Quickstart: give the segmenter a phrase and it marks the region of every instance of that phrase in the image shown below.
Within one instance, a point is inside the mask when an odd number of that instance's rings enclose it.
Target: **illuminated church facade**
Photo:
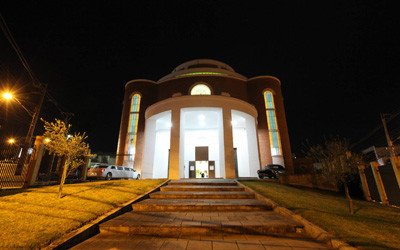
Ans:
[[[118,143],[116,164],[131,167],[140,172],[142,178],[167,178],[171,179],[190,178],[224,178],[257,177],[257,170],[268,164],[279,164],[285,166],[289,173],[293,173],[293,165],[287,125],[285,114],[280,80],[272,76],[260,76],[249,78],[237,73],[228,64],[208,59],[199,59],[184,63],[176,67],[173,71],[156,82],[151,80],[140,79],[129,81],[126,85]]]

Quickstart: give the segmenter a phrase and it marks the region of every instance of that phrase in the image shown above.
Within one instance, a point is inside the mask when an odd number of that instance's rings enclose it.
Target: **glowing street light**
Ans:
[[[6,93],[2,93],[4,94],[2,95],[4,99],[9,100],[13,98],[12,94],[8,92],[4,92]]]
[[[49,138],[45,138],[45,143],[51,142],[50,141],[50,139]]]
[[[13,138],[10,138],[8,141],[8,143],[12,144],[16,142],[15,141]]]

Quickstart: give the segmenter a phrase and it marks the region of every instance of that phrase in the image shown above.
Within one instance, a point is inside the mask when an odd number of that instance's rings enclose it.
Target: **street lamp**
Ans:
[[[13,95],[11,93],[7,92],[4,92],[6,93],[2,93],[4,94],[2,95],[4,99],[9,100],[13,98]]]
[[[6,92],[2,94],[2,97],[7,101],[14,100],[21,105],[28,114],[29,114],[32,118],[34,114],[30,111],[15,97],[10,92]]]
[[[10,138],[8,141],[8,143],[12,144],[16,142],[15,141],[13,138]]]
[[[2,93],[2,97],[7,100],[11,100],[12,99],[18,102],[32,117],[32,121],[31,121],[27,135],[22,145],[22,149],[14,175],[21,175],[26,158],[27,158],[28,150],[30,148],[32,141],[33,134],[35,129],[36,125],[38,119],[47,89],[47,83],[43,83],[45,84],[41,84],[41,86],[39,102],[36,106],[34,112],[30,112],[22,103],[9,92]],[[26,187],[26,183],[25,181],[24,187]]]

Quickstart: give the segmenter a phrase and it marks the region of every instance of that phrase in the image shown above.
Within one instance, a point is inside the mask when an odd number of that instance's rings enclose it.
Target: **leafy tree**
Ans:
[[[69,134],[69,132],[71,125],[67,124],[62,121],[56,119],[55,122],[51,122],[44,121],[44,127],[46,131],[44,134],[44,138],[48,138],[50,140],[45,144],[50,153],[62,157],[67,157],[64,165],[58,193],[58,198],[61,198],[63,186],[68,173],[72,171],[85,163],[84,157],[94,157],[88,154],[89,150],[89,145],[83,141],[88,137],[84,134],[86,133],[80,134],[80,133],[72,135]]]
[[[350,214],[354,214],[353,203],[352,199],[350,195],[347,183],[358,172],[358,166],[362,164],[362,159],[361,154],[351,153],[348,140],[337,137],[330,140],[325,140],[324,145],[308,146],[307,155],[313,158],[314,161],[320,163],[321,167],[320,171],[323,177],[335,186],[339,183],[343,183],[345,191],[346,198],[348,199],[349,209]]]

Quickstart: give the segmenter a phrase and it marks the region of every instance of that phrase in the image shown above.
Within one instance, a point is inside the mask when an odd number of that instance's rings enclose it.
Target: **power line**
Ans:
[[[6,38],[9,42],[11,46],[12,46],[18,57],[22,63],[22,64],[27,71],[32,80],[33,85],[38,88],[42,86],[40,82],[31,69],[27,61],[15,40],[4,19],[1,13],[0,14],[0,26]]]
[[[382,129],[383,125],[381,124],[380,124],[369,133],[358,141],[359,142],[354,143],[349,147],[352,148],[357,145],[363,142],[374,134],[380,129]],[[398,110],[393,113],[395,114],[387,114],[391,116],[387,118],[386,122],[389,122],[399,115],[400,115],[400,109],[398,109]]]
[[[5,36],[16,53],[22,64],[28,73],[31,79],[34,86],[38,88],[42,87],[41,83],[34,73],[30,67],[30,66],[19,47],[15,40],[4,19],[1,13],[0,14],[0,26]],[[64,113],[63,109],[53,96],[47,90],[46,95],[46,96],[51,103],[53,103],[60,113],[62,114]]]

